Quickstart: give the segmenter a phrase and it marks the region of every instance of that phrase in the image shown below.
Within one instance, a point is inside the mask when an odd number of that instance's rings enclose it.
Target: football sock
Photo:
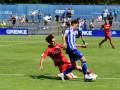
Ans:
[[[65,75],[69,73],[73,70],[72,66],[68,67],[63,73]]]
[[[84,75],[87,74],[87,66],[86,61],[83,61],[82,64],[82,70]]]

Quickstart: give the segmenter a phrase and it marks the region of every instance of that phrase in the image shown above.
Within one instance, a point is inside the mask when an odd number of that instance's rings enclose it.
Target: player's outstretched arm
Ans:
[[[63,48],[66,48],[66,36],[68,35],[64,34],[63,37]]]
[[[39,70],[43,70],[43,63],[44,59],[41,55],[40,62],[38,69]]]
[[[40,59],[40,63],[38,69],[41,70],[43,69],[43,62],[46,57],[47,55],[48,57],[48,50],[49,52],[48,47],[41,55]]]

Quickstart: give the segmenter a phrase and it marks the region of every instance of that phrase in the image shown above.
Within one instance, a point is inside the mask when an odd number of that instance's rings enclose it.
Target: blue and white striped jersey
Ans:
[[[74,28],[70,27],[66,29],[65,32],[66,38],[67,48],[71,49],[72,50],[77,49],[76,44],[76,36],[78,35],[78,31],[77,30],[73,30],[73,29]]]

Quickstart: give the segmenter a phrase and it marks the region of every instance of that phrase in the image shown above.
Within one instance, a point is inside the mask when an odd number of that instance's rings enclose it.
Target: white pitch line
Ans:
[[[120,79],[120,77],[115,77],[111,78],[107,77],[96,77],[99,79],[111,80],[112,79]],[[82,77],[77,77],[80,78],[84,78]]]
[[[2,73],[0,73],[0,76],[27,76],[27,74],[2,74]],[[98,77],[98,79],[105,79],[105,80],[115,80],[116,78],[117,80],[120,79],[120,77],[113,77],[113,78],[112,77],[110,78],[110,77]],[[84,77],[77,77],[80,78],[80,79]],[[49,75],[45,75],[45,76],[49,76]],[[51,76],[51,75],[50,75]]]
[[[24,76],[28,74],[26,74],[0,74],[0,76]]]
[[[104,78],[101,77],[101,78],[98,77],[98,79],[102,79],[108,80],[115,79],[120,79],[120,77],[115,77],[117,78],[112,77],[114,78],[108,78],[110,77],[106,78],[102,77]]]

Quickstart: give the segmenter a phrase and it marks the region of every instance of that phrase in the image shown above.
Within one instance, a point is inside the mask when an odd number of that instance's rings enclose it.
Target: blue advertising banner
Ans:
[[[85,36],[92,36],[96,37],[100,36],[104,36],[104,34],[103,30],[84,30],[86,31],[82,31],[82,35]],[[111,30],[111,36],[114,37],[120,37],[120,30]]]
[[[0,28],[0,35],[28,35],[28,29],[23,29],[11,28]]]
[[[12,28],[0,28],[0,35],[28,35],[28,29],[24,29]],[[82,35],[85,36],[98,37],[103,37],[104,35],[104,34],[103,30],[84,30],[83,32],[82,30]],[[111,36],[114,37],[120,37],[120,30],[111,30]]]

